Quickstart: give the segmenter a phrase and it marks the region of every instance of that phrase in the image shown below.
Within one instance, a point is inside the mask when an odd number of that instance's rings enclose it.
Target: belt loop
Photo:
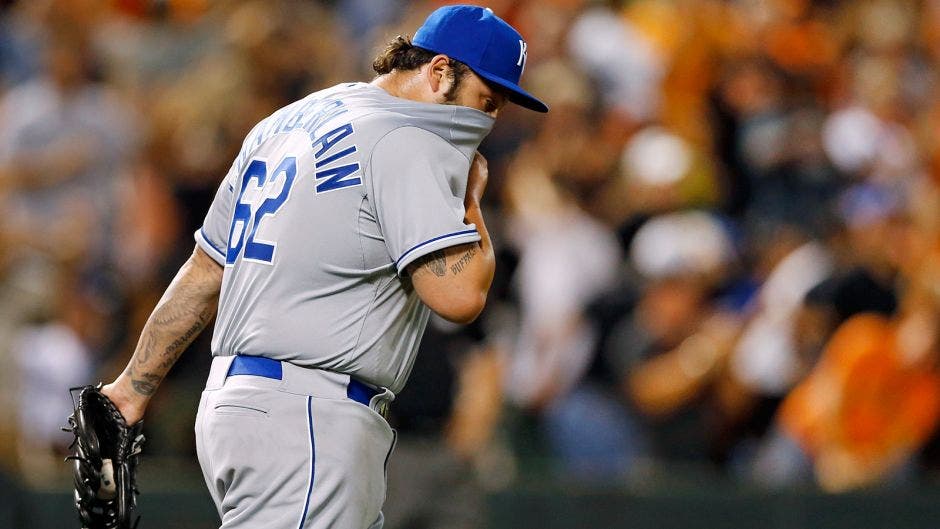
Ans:
[[[215,390],[222,387],[227,376],[230,367],[235,358],[234,354],[225,356],[216,356],[213,358],[209,374],[206,385],[206,390]]]
[[[395,399],[395,394],[387,388],[379,388],[383,390],[372,397],[369,402],[369,407],[375,411],[388,421],[389,404]]]

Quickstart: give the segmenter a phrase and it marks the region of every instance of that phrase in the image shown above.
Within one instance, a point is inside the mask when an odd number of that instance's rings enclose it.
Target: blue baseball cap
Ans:
[[[495,15],[491,9],[467,5],[453,5],[439,8],[431,13],[425,22],[416,32],[412,40],[413,45],[463,62],[479,76],[508,91],[510,101],[526,108],[544,113],[548,111],[548,106],[524,90],[518,84],[524,69],[527,56],[527,44],[519,33],[510,25]]]

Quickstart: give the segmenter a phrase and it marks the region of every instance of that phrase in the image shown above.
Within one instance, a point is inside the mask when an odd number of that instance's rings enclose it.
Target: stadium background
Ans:
[[[936,527],[940,521],[938,338],[940,258],[940,3],[936,0],[504,0],[483,2],[520,29],[530,43],[524,83],[553,107],[546,117],[508,107],[481,149],[491,164],[485,214],[499,252],[497,280],[484,316],[467,329],[432,321],[412,381],[392,408],[401,439],[389,471],[388,528],[483,527],[769,527]],[[28,0],[0,2],[0,489],[0,527],[72,527],[68,474],[61,460],[69,437],[58,430],[70,408],[66,387],[113,377],[125,362],[146,316],[193,245],[191,237],[249,127],[278,107],[333,82],[370,79],[370,60],[386,39],[413,29],[438,2],[393,0]],[[215,516],[195,462],[192,422],[209,361],[207,332],[179,362],[148,411],[146,456],[142,468],[144,527],[215,527]]]

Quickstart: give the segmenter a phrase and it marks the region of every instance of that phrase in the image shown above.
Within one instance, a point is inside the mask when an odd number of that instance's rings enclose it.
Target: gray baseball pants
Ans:
[[[209,490],[221,518],[221,529],[381,529],[383,522],[381,510],[386,491],[385,469],[396,438],[394,432],[376,409],[393,397],[388,390],[372,398],[370,407],[347,397],[348,375],[301,367],[281,361],[281,379],[250,375],[229,375],[233,356],[214,358],[205,390],[200,401],[195,429],[198,458]]]

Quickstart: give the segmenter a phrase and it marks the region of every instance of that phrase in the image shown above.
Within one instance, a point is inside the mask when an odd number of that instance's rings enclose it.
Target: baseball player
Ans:
[[[373,64],[379,75],[370,83],[346,83],[322,90],[279,110],[253,127],[219,189],[200,230],[195,233],[196,247],[156,307],[124,372],[104,389],[130,424],[139,420],[159,383],[184,349],[216,315],[212,347],[214,357],[196,420],[197,453],[206,481],[225,528],[380,528],[385,490],[384,470],[396,436],[384,417],[388,404],[406,383],[430,309],[453,322],[470,322],[482,310],[494,271],[494,254],[479,206],[487,179],[486,163],[476,150],[507,100],[544,113],[548,108],[517,85],[526,63],[526,44],[519,33],[489,10],[472,6],[447,6],[434,11],[410,40],[399,36]]]

